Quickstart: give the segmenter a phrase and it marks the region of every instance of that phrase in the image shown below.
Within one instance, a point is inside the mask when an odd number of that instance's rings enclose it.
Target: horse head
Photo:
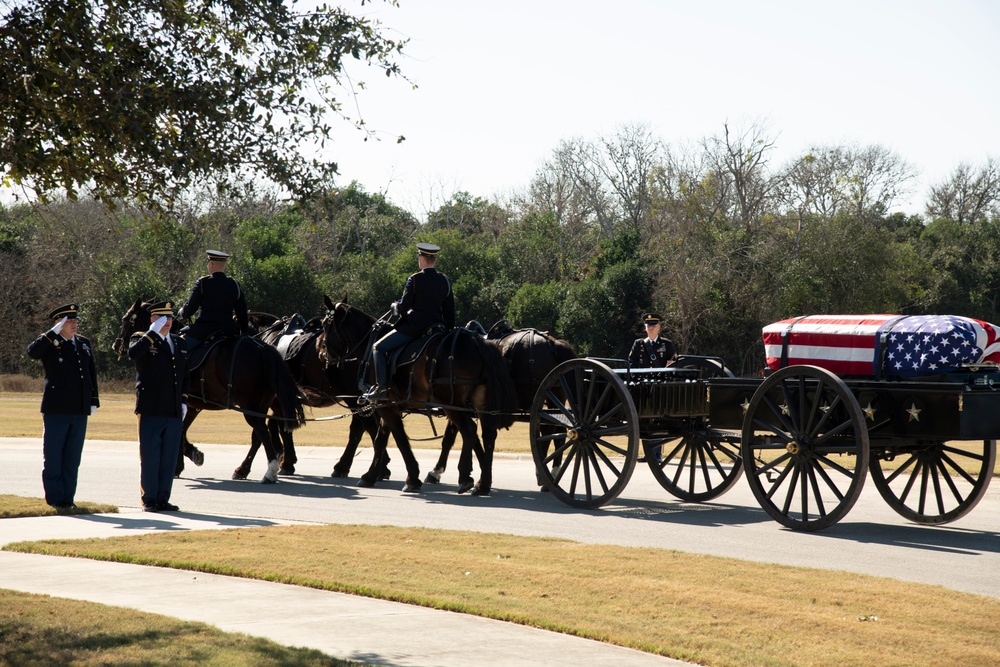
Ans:
[[[322,319],[322,351],[326,365],[335,365],[363,353],[363,346],[367,344],[371,336],[374,319],[363,311],[344,302],[333,303],[328,297],[323,297],[328,312]]]
[[[112,344],[112,348],[119,358],[125,355],[131,335],[137,331],[143,331],[149,328],[151,322],[148,310],[150,302],[137,299],[126,312],[122,318],[122,324],[118,335]]]

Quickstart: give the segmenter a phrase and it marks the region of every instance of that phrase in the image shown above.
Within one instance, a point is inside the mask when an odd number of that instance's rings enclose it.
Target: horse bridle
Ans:
[[[351,355],[362,346],[367,344],[369,338],[361,338],[358,342],[353,345],[340,334],[339,327],[336,326],[335,319],[337,310],[336,307],[328,312],[323,321],[324,343],[319,352],[319,357],[323,361],[325,369],[331,366],[339,367],[345,363],[359,360],[359,357]],[[329,329],[333,330],[339,347],[342,345],[345,349],[344,353],[336,357],[331,357],[326,339]],[[349,305],[345,305],[345,313],[352,307]],[[328,329],[327,325],[328,318],[331,323]]]

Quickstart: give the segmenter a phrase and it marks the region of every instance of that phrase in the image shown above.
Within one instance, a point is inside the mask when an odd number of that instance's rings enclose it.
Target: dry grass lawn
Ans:
[[[22,667],[63,665],[77,667],[120,665],[199,667],[206,665],[233,667],[279,667],[291,665],[306,667],[346,667],[359,664],[335,659],[314,650],[285,647],[267,640],[234,633],[225,633],[204,624],[188,622],[122,608],[9,591],[0,589],[0,665]]]
[[[134,413],[134,396],[126,393],[107,393],[102,390],[100,407],[97,413],[88,420],[87,437],[92,440],[137,441],[137,419]],[[36,393],[8,392],[0,394],[0,437],[42,437],[42,420],[39,410],[41,395],[40,390]],[[306,418],[322,420],[308,423],[294,433],[296,447],[323,446],[343,446],[347,444],[350,419],[342,408],[332,407],[321,409],[306,409]],[[194,443],[234,444],[250,444],[250,430],[242,416],[234,411],[204,411],[190,428],[189,437]],[[406,418],[406,426],[415,447],[438,448],[445,423],[444,419],[435,419],[432,424],[427,418],[419,415],[411,415]],[[527,424],[517,423],[509,430],[500,431],[497,444],[497,452],[530,453]],[[363,438],[361,447],[370,447],[370,440]]]
[[[594,638],[715,667],[755,665],[786,666],[898,665],[910,667],[926,665],[996,666],[1000,661],[1000,601],[936,587],[836,572],[762,564],[655,549],[582,544],[564,540],[410,528],[330,525],[279,527],[15,545],[16,549],[174,567],[270,580],[383,598],[486,616]]]

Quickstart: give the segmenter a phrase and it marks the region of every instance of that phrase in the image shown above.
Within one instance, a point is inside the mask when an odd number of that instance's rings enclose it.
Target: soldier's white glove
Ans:
[[[399,313],[398,310],[399,306],[398,302],[393,302],[391,305],[391,310],[393,315],[398,317]]]
[[[68,317],[64,316],[52,327],[51,331],[58,335],[60,333],[68,319]]]
[[[161,316],[157,319],[151,323],[150,327],[149,332],[155,333],[159,333],[163,327],[166,323],[168,318],[165,316]]]
[[[186,403],[182,403],[181,406],[182,422],[186,417],[188,410]]]
[[[95,415],[97,411],[97,406],[91,406],[90,413],[91,416]]]

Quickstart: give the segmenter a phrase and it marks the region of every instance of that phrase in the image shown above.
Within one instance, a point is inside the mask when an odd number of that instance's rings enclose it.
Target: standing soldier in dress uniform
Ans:
[[[178,313],[178,318],[189,320],[200,309],[198,319],[183,330],[188,343],[188,349],[192,350],[214,333],[221,332],[228,336],[235,336],[247,333],[249,328],[248,309],[244,292],[238,282],[225,274],[226,264],[230,254],[216,250],[208,250],[208,274],[197,279],[186,302]]]
[[[407,279],[401,299],[390,306],[393,312],[401,316],[394,329],[374,343],[372,350],[376,379],[376,383],[364,396],[364,400],[384,400],[388,393],[388,360],[390,352],[423,335],[434,325],[442,325],[449,330],[455,326],[455,308],[454,297],[449,279],[434,268],[440,247],[426,243],[417,243],[419,272],[413,274]]]
[[[41,411],[43,415],[43,466],[42,479],[46,503],[58,509],[71,509],[75,507],[74,501],[88,420],[100,405],[93,352],[89,339],[77,335],[78,321],[78,306],[73,303],[54,309],[49,315],[55,325],[32,342],[25,350],[29,356],[42,362],[45,374]]]
[[[672,342],[659,336],[662,318],[654,313],[645,313],[642,319],[647,334],[645,338],[636,339],[629,353],[628,359],[630,367],[645,368],[666,367],[676,359],[676,352]]]
[[[173,322],[173,305],[170,301],[155,304],[149,308],[151,323],[148,332],[136,332],[131,336],[127,354],[136,366],[136,413],[138,417],[141,498],[143,510],[152,512],[177,511],[179,507],[169,502],[181,440],[188,390],[188,349],[185,340],[171,333]]]

